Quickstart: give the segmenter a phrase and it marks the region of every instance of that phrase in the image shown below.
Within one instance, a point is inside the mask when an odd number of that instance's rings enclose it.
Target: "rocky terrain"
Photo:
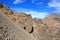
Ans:
[[[52,14],[49,16],[43,19],[33,18],[32,17],[30,14],[28,14],[21,12],[22,13],[17,13],[12,10],[8,7],[1,3],[0,4],[0,40],[60,40],[60,15]]]
[[[32,35],[27,32],[25,32],[21,27],[20,29],[18,25],[14,25],[16,24],[14,23],[10,20],[9,19],[6,15],[2,14],[4,13],[0,11],[0,40],[38,40],[32,36]]]
[[[52,14],[51,15],[47,17],[44,19],[43,18],[43,22],[50,26],[53,26],[60,25],[60,15]]]

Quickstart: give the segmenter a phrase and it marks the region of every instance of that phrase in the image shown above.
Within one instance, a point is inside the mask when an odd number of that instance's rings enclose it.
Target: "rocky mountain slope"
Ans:
[[[52,14],[51,15],[43,19],[43,22],[47,24],[48,26],[57,27],[59,26],[60,28],[60,15]]]
[[[34,36],[35,37],[39,40],[60,40],[60,31],[59,33],[60,29],[60,28],[57,28],[53,26],[54,27],[47,25],[48,23],[47,24],[42,21],[43,20],[38,19],[34,18],[36,19],[33,19],[33,23],[34,29],[35,29],[33,33],[32,33]]]
[[[53,14],[43,19],[38,19],[38,18],[32,18],[32,16],[30,14],[27,14],[22,12],[21,13],[17,13],[10,9],[10,8],[5,6],[4,4],[0,3],[0,11],[1,13],[0,13],[0,24],[1,26],[6,25],[7,27],[9,27],[8,32],[7,34],[9,35],[10,38],[10,35],[12,35],[12,39],[8,39],[8,40],[60,40],[60,15]],[[3,33],[4,31],[0,32],[3,38],[4,37],[5,38],[5,40],[7,40],[3,35],[5,34],[7,36],[6,33]],[[4,27],[3,28],[5,28],[4,30],[8,30]],[[5,15],[5,16],[2,16],[2,15]],[[13,34],[14,34],[14,37],[13,37]],[[16,39],[13,39],[13,38],[16,38]],[[8,23],[6,24],[6,23]],[[19,25],[17,26],[17,25]],[[13,32],[11,33],[11,32]],[[23,36],[23,35],[25,35]],[[35,38],[37,38],[35,39]],[[6,16],[6,17],[5,17]],[[11,22],[12,21],[12,22]],[[8,25],[7,24],[8,24]],[[1,30],[1,29],[0,29]],[[11,31],[11,32],[10,32]],[[8,38],[8,37],[7,37]],[[2,40],[2,39],[1,40]]]
[[[21,28],[18,28],[20,27],[13,22],[4,14],[2,14],[4,13],[0,11],[0,40],[38,40],[32,36],[32,35],[25,31]]]
[[[0,6],[2,6],[4,7],[1,7],[1,11],[5,13],[3,14],[6,14],[7,18],[8,17],[14,22],[18,25],[19,25],[24,29],[29,32],[31,31],[32,27],[32,18],[30,14],[20,13],[19,14],[10,9],[8,8],[10,7],[5,7],[2,3]]]

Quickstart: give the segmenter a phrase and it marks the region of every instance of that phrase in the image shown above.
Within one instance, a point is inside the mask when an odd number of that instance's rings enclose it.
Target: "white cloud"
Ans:
[[[16,4],[24,2],[26,0],[16,0],[12,3],[15,4]]]
[[[39,7],[43,5],[43,2],[41,2],[38,0],[32,0],[32,3],[37,5]]]
[[[60,7],[60,4],[59,6],[60,2],[59,0],[52,0],[49,4],[48,2],[49,7]]]
[[[36,17],[37,18],[41,18],[42,19],[48,16],[49,14],[47,12],[43,12],[33,11],[27,11],[29,12],[24,12],[30,14],[31,14],[33,19],[34,18]]]
[[[52,1],[48,3],[48,7],[52,7],[56,9],[55,12],[60,12],[60,0],[52,0]]]

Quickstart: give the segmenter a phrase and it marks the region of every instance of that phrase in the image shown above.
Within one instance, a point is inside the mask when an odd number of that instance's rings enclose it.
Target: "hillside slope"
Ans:
[[[17,13],[12,10],[8,7],[7,7],[1,3],[0,4],[0,9],[5,15],[6,13],[6,16],[18,25],[20,25],[20,27],[29,32],[31,32],[32,28],[32,16],[30,14],[26,14],[22,12],[23,13]]]
[[[49,26],[55,27],[59,26],[60,28],[60,15],[52,14],[51,15],[43,19],[44,24],[45,23]]]
[[[0,40],[38,40],[31,35],[25,31],[21,28],[20,28],[14,23],[4,14],[2,14],[4,13],[0,11]]]

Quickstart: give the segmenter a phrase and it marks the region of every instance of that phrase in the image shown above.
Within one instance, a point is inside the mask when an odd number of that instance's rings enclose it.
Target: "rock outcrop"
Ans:
[[[0,40],[38,40],[35,38],[27,32],[25,31],[21,28],[18,27],[20,26],[18,26],[13,22],[4,14],[2,14],[4,13],[0,11]]]
[[[30,14],[26,14],[22,12],[21,13],[17,13],[12,10],[8,7],[6,7],[1,3],[0,2],[1,8],[0,9],[5,15],[6,13],[7,18],[8,17],[14,22],[18,25],[22,26],[20,27],[22,28],[30,33],[32,29],[32,16]],[[3,6],[3,7],[2,8],[2,6]]]

